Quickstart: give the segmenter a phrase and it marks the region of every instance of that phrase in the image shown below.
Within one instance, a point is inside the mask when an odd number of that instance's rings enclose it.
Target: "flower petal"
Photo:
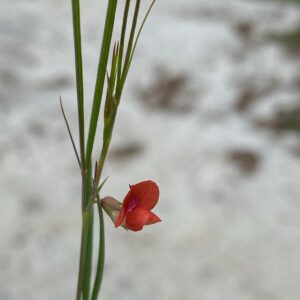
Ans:
[[[132,202],[133,196],[132,189],[130,188],[129,192],[128,192],[123,201],[123,206],[125,210],[126,214],[127,212],[129,207],[131,202]]]
[[[134,231],[138,231],[142,230],[143,226],[154,220],[153,216],[154,214],[150,212],[150,211],[140,207],[137,207],[132,211],[128,213],[125,220],[125,224],[127,228]],[[149,224],[153,224],[151,223],[149,223]]]
[[[151,212],[150,213],[149,218],[146,224],[147,225],[155,224],[156,223],[161,222],[161,220],[158,216]]]
[[[134,197],[138,202],[138,206],[147,210],[150,210],[154,208],[158,201],[159,195],[159,189],[156,183],[150,180],[146,181],[144,181],[131,186],[130,192],[130,197]],[[130,201],[126,199],[128,195],[127,195],[124,201],[125,203],[125,200]]]

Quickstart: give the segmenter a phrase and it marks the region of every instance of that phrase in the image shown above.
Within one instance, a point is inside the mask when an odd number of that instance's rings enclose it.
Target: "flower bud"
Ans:
[[[115,198],[108,196],[104,198],[103,198],[101,202],[102,206],[105,211],[109,216],[114,223],[115,223],[115,221],[120,212],[121,206],[122,208],[122,203],[118,201]]]

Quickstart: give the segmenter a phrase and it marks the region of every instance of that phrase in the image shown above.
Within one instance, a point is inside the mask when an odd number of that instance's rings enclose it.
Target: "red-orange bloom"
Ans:
[[[122,205],[119,213],[116,217],[115,223],[115,227],[122,226],[129,229],[134,231],[138,231],[142,230],[144,225],[148,225],[156,223],[161,221],[159,217],[150,211],[154,208],[158,201],[159,195],[159,189],[156,183],[149,180],[138,183],[134,185],[130,185],[130,189],[125,198]]]

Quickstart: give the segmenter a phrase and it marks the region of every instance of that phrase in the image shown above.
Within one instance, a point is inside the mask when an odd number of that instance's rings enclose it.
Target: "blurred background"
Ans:
[[[142,34],[119,111],[110,154],[104,172],[109,177],[102,195],[110,195],[122,200],[128,190],[128,185],[147,179],[156,180],[162,193],[155,211],[163,222],[137,233],[116,229],[106,216],[107,258],[101,299],[136,300],[300,300],[300,116],[300,1],[158,0]],[[80,237],[80,178],[78,168],[60,111],[58,98],[61,94],[73,132],[77,135],[74,63],[70,1],[52,0],[1,0],[0,21],[0,300],[75,299]],[[86,99],[92,99],[106,1],[82,1],[82,12]],[[144,12],[151,1],[144,0]],[[100,152],[101,133],[99,129],[98,148]]]

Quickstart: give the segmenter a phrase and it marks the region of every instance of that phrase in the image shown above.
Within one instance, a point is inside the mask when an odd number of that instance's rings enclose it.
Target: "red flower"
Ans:
[[[103,199],[103,206],[106,212],[108,212],[114,222],[116,227],[122,226],[133,231],[138,231],[142,230],[144,225],[148,225],[156,223],[161,221],[160,218],[150,211],[154,208],[158,201],[159,195],[159,189],[157,185],[152,181],[149,180],[138,183],[134,185],[130,185],[130,189],[125,198],[122,205],[111,197],[107,197]],[[118,214],[115,212],[118,211]]]

